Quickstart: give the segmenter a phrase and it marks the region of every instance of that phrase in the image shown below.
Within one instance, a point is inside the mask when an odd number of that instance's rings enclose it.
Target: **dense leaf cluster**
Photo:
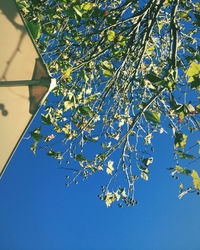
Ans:
[[[196,170],[181,167],[184,163],[199,158],[199,134],[200,126],[199,119],[200,107],[199,102],[200,80],[199,48],[198,31],[200,23],[200,5],[198,1],[160,0],[139,1],[135,0],[51,0],[47,1],[33,0],[18,0],[18,4],[51,74],[57,77],[58,85],[54,90],[54,94],[46,104],[45,111],[42,115],[42,127],[49,127],[36,129],[30,134],[35,142],[32,147],[34,154],[37,147],[46,150],[48,155],[58,160],[62,167],[72,171],[67,185],[96,172],[104,170],[109,178],[105,177],[106,185],[102,186],[102,194],[98,196],[110,206],[113,201],[118,201],[120,207],[124,204],[128,206],[136,204],[135,197],[135,183],[140,177],[147,181],[149,179],[150,167],[153,162],[153,150],[152,139],[155,134],[167,133],[174,139],[174,165],[172,175],[176,179],[178,174],[191,176],[193,180],[193,186],[185,189],[181,183],[180,188],[180,198],[188,192],[197,192],[200,188],[200,179]],[[93,147],[92,153],[88,154],[88,150]]]

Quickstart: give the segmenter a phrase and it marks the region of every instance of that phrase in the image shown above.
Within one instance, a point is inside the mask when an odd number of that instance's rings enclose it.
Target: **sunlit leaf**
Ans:
[[[182,168],[181,166],[177,165],[176,164],[175,171],[176,171],[181,174],[189,176],[191,172],[190,170]]]
[[[192,76],[198,75],[200,72],[200,64],[199,64],[196,62],[192,62],[190,65],[189,69],[187,70],[186,74],[189,78],[188,82],[192,82],[194,79],[194,77]]]
[[[107,77],[111,77],[113,75],[112,71],[105,69],[103,69],[103,76]]]
[[[114,162],[110,160],[109,162],[108,160],[108,165],[106,169],[107,174],[108,174],[112,175],[112,173],[114,169],[113,164]]]
[[[93,3],[87,2],[86,2],[82,4],[81,7],[83,10],[91,10],[93,7]]]
[[[147,55],[151,55],[155,48],[154,46],[150,46],[147,50]]]
[[[145,166],[147,166],[152,163],[153,163],[153,157],[149,157],[151,158],[146,158],[141,161],[143,162]]]
[[[82,17],[82,13],[75,7],[73,7],[73,8],[78,16],[81,17]]]
[[[164,24],[164,22],[159,22],[158,26],[159,32],[161,31]]]
[[[145,172],[141,172],[141,178],[142,178],[147,181],[148,181],[148,176]]]
[[[115,195],[114,195],[108,191],[107,192],[105,196],[105,202],[108,208],[109,206],[110,208],[111,204],[115,201]]]
[[[71,68],[67,68],[67,69],[62,71],[65,78],[68,78],[70,75],[72,71],[72,69]]]
[[[175,146],[176,147],[184,148],[186,144],[187,139],[187,135],[182,133],[175,133],[175,144],[174,142]]]
[[[111,30],[108,30],[107,33],[107,39],[110,41],[114,41],[115,37],[115,31]]]
[[[182,192],[183,188],[183,183],[181,183],[179,187],[180,189],[180,194]]]
[[[102,64],[105,69],[109,69],[109,70],[113,68],[113,66],[111,62],[106,60],[106,62],[105,60]]]
[[[200,190],[200,179],[197,172],[194,170],[192,170],[191,177],[193,178],[193,182],[194,188]]]

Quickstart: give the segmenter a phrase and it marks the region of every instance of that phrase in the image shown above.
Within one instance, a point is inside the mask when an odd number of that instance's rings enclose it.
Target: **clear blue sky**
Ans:
[[[65,186],[67,171],[59,169],[55,161],[47,157],[40,151],[36,158],[29,149],[31,141],[23,140],[0,181],[0,250],[7,250],[129,250],[200,250],[200,244],[200,199],[195,195],[186,196],[181,200],[177,199],[178,191],[178,183],[170,177],[170,172],[166,169],[172,162],[170,155],[170,135],[163,135],[159,140],[155,139],[158,144],[154,157],[154,163],[151,167],[151,174],[149,183],[142,180],[136,186],[136,197],[139,202],[138,206],[121,209],[117,207],[107,208],[104,203],[97,198],[97,194],[100,190],[101,181],[103,181],[103,175],[99,174],[92,176],[85,182],[81,182],[77,185],[72,185],[68,190]],[[33,123],[29,131],[37,127],[37,119]]]

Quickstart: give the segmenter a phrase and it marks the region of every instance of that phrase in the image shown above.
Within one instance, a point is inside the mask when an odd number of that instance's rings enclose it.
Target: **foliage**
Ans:
[[[200,23],[200,5],[198,1],[160,0],[139,1],[135,0],[57,0],[42,1],[38,0],[18,0],[18,4],[29,27],[34,30],[33,35],[42,56],[46,63],[51,74],[57,77],[58,84],[42,115],[42,128],[31,133],[35,143],[31,148],[35,152],[37,148],[46,150],[48,155],[58,160],[62,167],[72,171],[67,185],[77,181],[81,177],[85,178],[94,173],[105,170],[105,179],[106,185],[102,186],[102,193],[98,197],[106,202],[109,207],[116,200],[120,207],[138,204],[135,200],[135,183],[140,177],[148,182],[153,156],[153,149],[152,140],[155,134],[169,133],[174,141],[174,151],[175,167],[170,168],[173,177],[179,178],[175,175],[192,176],[194,186],[184,189],[181,182],[179,199],[188,192],[196,192],[199,188],[199,178],[196,170],[186,169],[180,166],[198,158],[199,131],[200,127],[199,118],[200,109],[199,102],[199,93],[200,89],[199,80],[200,72],[198,38],[198,30]],[[93,146],[90,156],[87,150]]]

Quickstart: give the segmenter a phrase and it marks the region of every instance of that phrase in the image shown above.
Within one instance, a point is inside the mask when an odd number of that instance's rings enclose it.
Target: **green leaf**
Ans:
[[[188,82],[192,82],[194,80],[194,76],[199,74],[200,70],[200,64],[196,63],[197,62],[192,62],[190,65],[189,69],[187,70],[186,74],[189,78]]]
[[[100,161],[105,161],[107,157],[106,156],[104,153],[101,153],[97,155],[98,159],[102,160]]]
[[[115,31],[111,30],[108,30],[107,33],[107,39],[110,41],[114,41],[115,37],[115,33],[116,35]]]
[[[31,150],[32,150],[35,155],[36,153],[36,147],[38,143],[36,141],[35,143],[31,145]]]
[[[181,166],[177,165],[175,168],[176,171],[181,174],[189,176],[191,173],[191,171],[187,169],[182,168]]]
[[[179,147],[183,149],[185,147],[187,139],[187,135],[181,133],[177,133],[176,131],[175,136],[175,143],[174,141],[175,147]]]
[[[84,116],[92,116],[93,114],[93,113],[92,109],[88,106],[79,106],[78,109],[80,113]]]
[[[105,60],[102,64],[103,72],[103,76],[107,77],[111,77],[113,75],[112,68],[113,70],[113,66],[111,62],[106,60],[106,62]]]
[[[52,118],[51,114],[47,113],[49,114],[43,115],[45,114],[41,114],[41,116],[43,124],[48,125],[52,124]]]
[[[139,163],[139,168],[141,171],[147,173],[145,174],[149,174],[149,169],[144,167],[140,164]]]
[[[33,130],[35,131],[30,132],[30,134],[32,138],[35,142],[40,142],[38,141],[44,137],[44,136],[40,134],[41,127],[38,129]]]
[[[200,179],[197,172],[194,170],[192,170],[191,178],[192,177],[193,178],[193,182],[194,188],[200,190]]]
[[[114,74],[109,70],[103,69],[103,76],[108,77],[110,77]]]
[[[191,88],[194,88],[200,90],[200,78],[198,77],[193,77],[194,79],[191,83]]]
[[[93,137],[84,135],[83,138],[85,141],[96,142],[97,142],[98,138],[99,137]]]
[[[60,152],[56,152],[52,149],[51,148],[47,154],[49,156],[53,157],[55,159],[62,159],[63,158],[60,154]]]
[[[82,17],[82,13],[75,7],[73,7],[74,10],[79,17]]]
[[[200,26],[200,14],[198,13],[194,13],[194,14],[196,18],[195,25],[196,23],[199,28]]]
[[[70,77],[72,70],[71,68],[67,68],[66,70],[62,70],[62,74],[63,73],[65,78],[66,78]]]
[[[75,154],[75,159],[79,161],[80,162],[86,161],[87,159],[83,156],[81,154],[77,154],[76,156]]]
[[[175,150],[174,152],[179,155],[180,158],[185,159],[191,159],[192,160],[196,158],[195,156],[185,153],[179,150]]]
[[[153,157],[149,157],[151,158],[146,158],[141,161],[143,162],[145,166],[147,166],[153,162]]]
[[[28,3],[25,1],[20,1],[18,0],[17,3],[18,6],[20,10],[21,10],[25,13],[28,13],[29,11],[28,7],[29,9],[29,3]]]
[[[146,112],[144,113],[147,120],[151,122],[158,123],[160,123],[160,113],[153,111],[150,113],[151,112]]]
[[[26,20],[26,24],[34,40],[36,40],[40,37],[41,33],[41,27],[40,23],[34,23],[27,21]]]
[[[180,189],[180,194],[182,192],[183,188],[183,184],[181,183],[179,187]]]
[[[91,10],[93,7],[93,3],[87,2],[86,2],[82,4],[81,7],[83,10]]]
[[[162,81],[162,79],[153,73],[149,74],[147,74],[146,77],[146,79],[153,83],[158,83]]]

